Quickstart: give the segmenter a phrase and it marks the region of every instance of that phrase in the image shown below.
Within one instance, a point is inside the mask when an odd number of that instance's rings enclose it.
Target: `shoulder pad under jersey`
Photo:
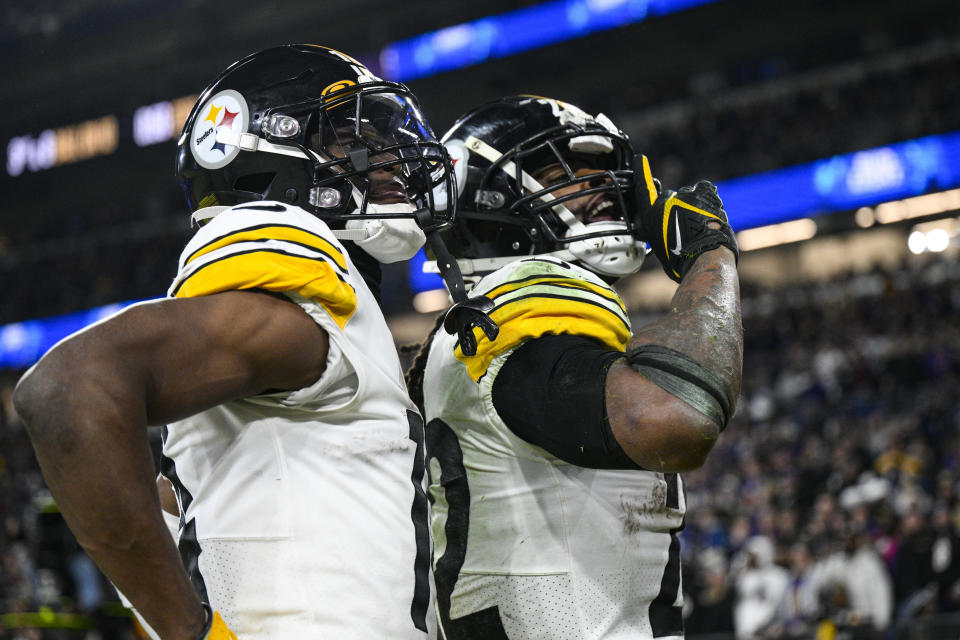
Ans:
[[[347,277],[349,268],[345,251],[325,223],[302,209],[275,202],[256,202],[238,205],[219,213],[200,229],[188,243],[180,257],[177,274],[168,292],[169,297],[196,297],[231,290],[258,289],[281,293],[293,292],[324,306],[340,327],[344,327],[357,308],[357,294]]]
[[[476,381],[484,375],[490,363],[495,357],[527,340],[547,334],[570,334],[594,338],[611,349],[623,351],[631,335],[630,322],[623,303],[618,294],[594,274],[562,260],[541,257],[520,259],[483,278],[472,291],[470,295],[485,295],[495,303],[490,316],[501,328],[495,341],[488,340],[481,330],[474,329],[479,344],[475,356],[465,356],[458,343],[455,347],[454,355],[466,365],[470,376]]]

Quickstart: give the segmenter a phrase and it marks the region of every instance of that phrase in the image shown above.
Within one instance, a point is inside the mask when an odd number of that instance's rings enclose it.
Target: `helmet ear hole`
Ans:
[[[262,172],[239,176],[235,181],[233,187],[234,190],[258,194],[264,197],[268,191],[273,181],[276,176],[276,172]]]

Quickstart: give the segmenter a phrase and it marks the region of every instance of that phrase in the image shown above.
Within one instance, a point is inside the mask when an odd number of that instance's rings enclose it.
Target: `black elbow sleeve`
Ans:
[[[720,378],[693,358],[671,348],[655,345],[642,345],[629,352],[628,359],[633,369],[665,390],[679,398],[713,420],[722,431],[729,421],[733,402]]]

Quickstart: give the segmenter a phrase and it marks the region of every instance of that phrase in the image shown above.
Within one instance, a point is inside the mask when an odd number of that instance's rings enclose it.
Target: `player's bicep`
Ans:
[[[502,420],[519,437],[546,450],[562,460],[587,468],[623,469],[636,468],[636,464],[626,455],[614,437],[607,419],[604,392],[607,372],[613,363],[624,357],[623,353],[609,349],[593,339],[572,335],[547,335],[527,342],[513,352],[498,373],[493,385],[493,404]]]
[[[326,366],[327,334],[301,308],[288,300],[253,291],[231,291],[203,297],[152,302],[131,308],[100,327],[104,357],[123,362],[122,366],[134,381],[143,384],[148,423],[155,424],[173,421],[224,402],[272,390],[294,390],[311,384],[319,378]]]
[[[606,382],[606,404],[610,427],[617,441],[630,458],[646,469],[665,472],[687,471],[701,466],[720,433],[717,425],[706,416],[678,397],[634,370],[625,359],[611,365]]]
[[[611,350],[591,339],[569,335],[548,335],[526,343],[511,354],[492,385],[494,406],[506,425],[518,436],[543,448],[560,459],[582,467],[617,469],[641,468],[665,472],[685,471],[700,466],[716,440],[718,429],[707,417],[631,368],[623,353]]]

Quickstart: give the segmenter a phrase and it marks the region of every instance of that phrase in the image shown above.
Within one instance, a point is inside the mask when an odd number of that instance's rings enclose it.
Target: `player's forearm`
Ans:
[[[707,252],[695,261],[674,295],[669,313],[662,319],[637,331],[627,346],[628,353],[640,345],[658,345],[671,348],[695,360],[719,378],[724,392],[731,400],[730,415],[732,415],[740,390],[742,373],[743,343],[739,282],[734,256],[730,250],[721,247]]]
[[[124,375],[123,367],[111,367],[108,360],[97,360],[84,353],[90,365],[79,365],[71,356],[71,347],[61,347],[61,352],[51,354],[20,381],[14,395],[15,406],[25,421],[45,478],[58,507],[80,544],[110,579],[124,592],[163,638],[195,638],[203,622],[202,608],[182,567],[175,546],[163,524],[154,482],[153,466],[146,435],[146,419],[142,399],[144,391]]]

